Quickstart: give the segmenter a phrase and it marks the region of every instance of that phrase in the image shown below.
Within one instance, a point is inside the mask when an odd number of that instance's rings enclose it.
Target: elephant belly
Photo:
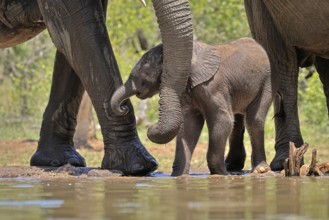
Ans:
[[[0,48],[4,48],[14,46],[18,44],[22,43],[32,38],[41,32],[46,28],[36,0],[22,1],[24,0],[2,0],[0,3]]]
[[[2,25],[0,28],[0,48],[6,48],[18,45],[19,44],[29,40],[30,39],[34,37],[45,29],[45,26],[43,25],[32,28],[16,28],[12,30],[5,29],[4,30]]]

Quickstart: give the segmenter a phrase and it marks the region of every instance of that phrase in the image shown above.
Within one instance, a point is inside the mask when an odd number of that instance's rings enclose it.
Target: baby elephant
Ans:
[[[265,118],[272,101],[270,66],[267,55],[263,48],[252,39],[248,38],[243,38],[224,45],[213,46],[198,42],[194,42],[193,49],[192,68],[185,94],[181,100],[183,108],[184,120],[176,140],[176,152],[172,175],[176,176],[189,173],[191,158],[205,121],[209,131],[209,143],[207,155],[207,162],[211,174],[228,174],[228,171],[241,171],[244,165],[246,154],[243,142],[245,123],[251,140],[252,150],[251,158],[253,170],[264,172],[270,169],[266,162],[266,158],[264,146],[264,126]],[[163,58],[162,45],[158,45],[145,53],[133,69],[127,82],[116,91],[111,100],[112,109],[115,113],[123,115],[128,111],[123,102],[134,94],[141,99],[146,99],[160,92]],[[224,160],[225,146],[228,139],[230,143],[230,149],[226,160]]]

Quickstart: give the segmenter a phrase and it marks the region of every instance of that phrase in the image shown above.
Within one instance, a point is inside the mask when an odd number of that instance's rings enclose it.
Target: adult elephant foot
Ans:
[[[85,167],[86,165],[85,159],[75,150],[74,146],[68,145],[69,144],[65,144],[63,145],[56,145],[58,146],[50,145],[44,145],[46,146],[39,145],[36,152],[33,155],[30,161],[30,165],[33,166],[47,166],[58,167],[62,166],[66,164],[69,164],[80,167]]]
[[[285,161],[285,159],[289,157],[289,152],[288,148],[286,149],[277,150],[275,156],[270,164],[270,167],[272,171],[280,171],[284,169],[284,167],[283,165]]]
[[[145,148],[138,138],[136,138],[131,141],[123,144],[111,144],[105,147],[105,154],[102,163],[102,169],[108,169],[114,171],[118,171],[122,172],[126,175],[142,176],[154,171],[158,168],[158,163]]]
[[[284,165],[286,158],[289,158],[289,151],[290,147],[289,144],[285,144],[287,145],[281,145],[281,147],[277,147],[278,145],[275,148],[276,152],[275,156],[270,164],[270,167],[272,171],[280,171],[284,169]],[[288,142],[290,143],[294,143],[298,146],[302,146],[303,145],[301,141],[297,141],[293,142]],[[301,165],[305,164],[304,163],[303,157],[301,160]],[[297,143],[299,144],[296,144]]]

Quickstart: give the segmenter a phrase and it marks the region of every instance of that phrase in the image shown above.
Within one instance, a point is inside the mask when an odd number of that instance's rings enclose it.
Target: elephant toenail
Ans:
[[[140,172],[144,170],[145,168],[143,165],[139,164],[134,164],[132,167],[133,172],[139,173]]]
[[[61,164],[59,160],[53,160],[52,162],[51,160],[50,166],[55,167],[59,167]]]
[[[80,165],[80,161],[76,158],[70,158],[67,163],[72,165],[75,166],[79,166]]]
[[[158,168],[158,164],[156,160],[155,159],[151,159],[150,162],[150,167],[152,171],[156,170]]]

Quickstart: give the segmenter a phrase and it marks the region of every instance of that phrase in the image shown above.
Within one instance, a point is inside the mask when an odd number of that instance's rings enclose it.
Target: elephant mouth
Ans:
[[[136,93],[136,97],[142,100],[147,99],[145,98],[149,98],[144,94],[140,93]]]
[[[148,90],[144,92],[137,92],[135,93],[136,97],[142,100],[149,99],[147,98],[151,98],[155,95],[159,93],[157,92],[151,92]]]
[[[135,96],[136,94],[136,97],[143,100],[149,98],[153,96],[150,96],[150,94],[149,89],[147,89],[143,88],[142,91],[136,91]]]

